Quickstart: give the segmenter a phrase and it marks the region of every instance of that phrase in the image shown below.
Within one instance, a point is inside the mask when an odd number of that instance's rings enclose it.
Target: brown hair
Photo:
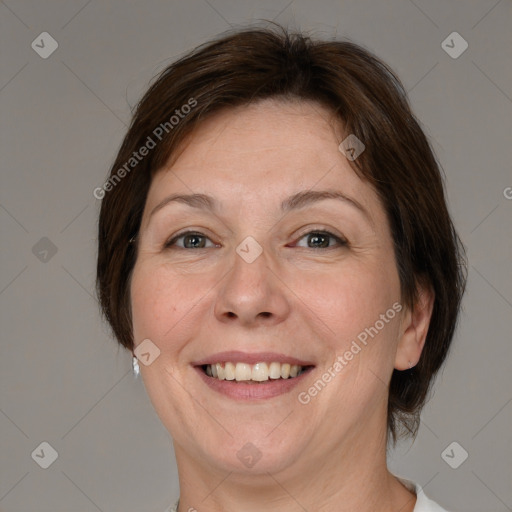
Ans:
[[[103,189],[99,226],[97,273],[97,290],[102,310],[120,344],[133,351],[129,282],[136,258],[136,245],[128,242],[138,232],[152,176],[177,152],[180,142],[211,114],[223,108],[243,105],[268,98],[315,101],[329,108],[343,123],[347,134],[353,134],[365,144],[365,151],[351,163],[355,172],[375,188],[387,213],[391,228],[403,303],[410,307],[416,304],[418,282],[428,283],[436,294],[425,346],[418,364],[410,370],[393,372],[389,388],[388,413],[388,433],[396,444],[397,436],[416,435],[421,411],[434,377],[446,358],[455,329],[466,279],[464,249],[455,231],[446,205],[440,169],[427,139],[410,109],[403,85],[390,68],[369,51],[350,41],[316,41],[303,34],[292,34],[278,26],[278,30],[250,28],[227,35],[199,47],[165,69],[150,87],[137,106],[130,126]],[[150,149],[140,158],[144,146]]]

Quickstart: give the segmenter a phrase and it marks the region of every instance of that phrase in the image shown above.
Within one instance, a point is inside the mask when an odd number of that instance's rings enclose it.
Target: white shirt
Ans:
[[[420,485],[410,480],[394,475],[407,489],[416,494],[417,498],[415,506],[412,512],[449,512],[427,497],[424,492]],[[172,512],[176,512],[175,510]]]
[[[427,497],[423,491],[420,485],[410,480],[403,478],[399,477],[395,475],[398,480],[408,489],[412,492],[416,494],[417,498],[415,506],[413,512],[449,512]],[[177,512],[177,508],[179,503],[179,499],[175,505],[165,512]]]

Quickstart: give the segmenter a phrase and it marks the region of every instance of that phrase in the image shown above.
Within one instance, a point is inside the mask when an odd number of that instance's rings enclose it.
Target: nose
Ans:
[[[265,250],[250,264],[235,252],[235,260],[232,269],[226,274],[217,290],[217,296],[214,311],[216,318],[221,322],[241,325],[247,327],[263,324],[268,326],[281,323],[290,313],[289,290],[278,272],[272,269],[269,255]]]

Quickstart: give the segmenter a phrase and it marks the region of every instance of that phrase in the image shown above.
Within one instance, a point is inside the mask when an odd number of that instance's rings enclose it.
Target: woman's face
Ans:
[[[300,470],[354,453],[360,458],[385,437],[388,385],[395,364],[398,342],[402,333],[399,277],[396,269],[391,235],[385,212],[373,189],[356,175],[338,146],[347,135],[329,121],[330,112],[314,103],[286,103],[267,100],[253,106],[223,111],[202,124],[176,161],[156,174],[149,191],[138,242],[138,257],[130,284],[135,345],[145,341],[141,370],[146,389],[161,420],[174,439],[178,462],[185,457],[210,468],[250,474]],[[212,210],[203,202],[165,201],[174,195],[204,194],[210,197]],[[306,369],[300,376],[286,378],[289,363]],[[214,364],[218,377],[206,375],[205,364]],[[327,198],[318,193],[326,191],[340,196]]]

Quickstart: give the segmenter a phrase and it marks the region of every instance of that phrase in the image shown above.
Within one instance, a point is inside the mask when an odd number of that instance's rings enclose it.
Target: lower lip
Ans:
[[[301,383],[313,368],[307,370],[297,377],[286,379],[279,379],[264,381],[260,383],[245,383],[242,381],[230,380],[220,380],[206,375],[200,366],[194,368],[202,379],[210,388],[219,393],[237,400],[259,400],[271,398],[282,395],[289,392],[296,386]]]

